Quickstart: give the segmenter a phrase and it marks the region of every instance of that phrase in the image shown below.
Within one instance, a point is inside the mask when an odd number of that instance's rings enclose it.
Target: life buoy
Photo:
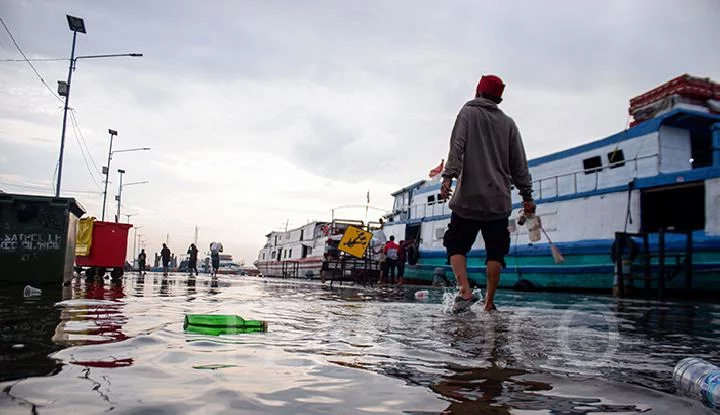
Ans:
[[[412,265],[416,265],[419,260],[419,252],[417,246],[414,244],[412,244],[407,247],[407,259],[409,264]]]
[[[623,260],[634,261],[637,256],[637,245],[633,239],[627,236],[617,238],[613,243],[611,249],[611,257],[613,262],[617,262],[617,253],[619,249],[619,251]]]

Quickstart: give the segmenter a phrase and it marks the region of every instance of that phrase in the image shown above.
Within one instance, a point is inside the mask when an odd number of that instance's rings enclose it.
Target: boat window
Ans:
[[[599,156],[595,156],[583,160],[583,165],[585,174],[591,174],[602,170],[602,158]]]
[[[272,251],[271,256],[272,258],[276,257],[276,251]]]
[[[624,166],[625,164],[625,159],[624,154],[622,149],[616,149],[607,154],[609,166],[612,169]]]
[[[265,253],[262,254],[262,258],[264,261],[265,257]]]
[[[436,197],[437,203],[440,204],[444,203],[448,200],[444,200],[442,199],[440,194],[437,194]]]
[[[304,238],[304,229],[300,230],[300,240],[302,241]]]
[[[435,202],[435,195],[432,195],[427,197],[427,204],[429,205],[433,205]]]
[[[691,146],[691,158],[690,162],[693,169],[704,167],[708,167],[712,165],[712,155],[713,153],[711,132],[708,128],[703,130],[691,130],[690,134]]]
[[[292,249],[290,249],[288,254],[288,258],[291,258],[292,256]]]

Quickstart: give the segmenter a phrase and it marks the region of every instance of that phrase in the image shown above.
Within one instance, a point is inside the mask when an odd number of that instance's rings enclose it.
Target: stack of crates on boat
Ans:
[[[683,74],[647,92],[635,97],[630,100],[629,114],[634,117],[631,126],[655,117],[680,106],[705,112],[720,113],[720,85],[708,78],[695,77],[687,74]]]

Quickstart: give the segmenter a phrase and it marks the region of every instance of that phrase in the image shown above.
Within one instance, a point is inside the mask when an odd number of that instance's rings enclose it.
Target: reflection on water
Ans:
[[[45,292],[38,298],[22,299],[20,287],[2,287],[2,375],[0,413],[38,409],[51,413],[72,410],[93,413],[112,410],[176,413],[194,412],[305,413],[548,413],[701,413],[707,410],[693,401],[676,395],[670,378],[673,364],[690,354],[719,362],[720,307],[712,304],[666,303],[581,295],[499,293],[500,313],[472,312],[456,316],[442,314],[443,290],[431,290],[428,300],[416,301],[414,287],[330,287],[314,283],[255,279],[194,277],[151,274],[128,276],[120,283],[80,281],[63,291]],[[181,327],[186,313],[232,313],[269,322],[269,333],[214,337],[185,333]]]

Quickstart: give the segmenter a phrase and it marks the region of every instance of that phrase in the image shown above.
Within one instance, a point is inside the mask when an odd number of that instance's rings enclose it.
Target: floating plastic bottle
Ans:
[[[528,234],[530,242],[538,242],[541,238],[541,224],[540,217],[534,214],[528,215],[527,216],[525,223],[528,230]]]
[[[226,335],[265,332],[267,331],[267,322],[259,320],[247,320],[235,315],[216,315],[194,314],[189,314],[185,316],[184,329],[189,332],[206,335]]]
[[[427,290],[422,290],[415,292],[415,294],[414,295],[417,300],[426,300],[429,296],[429,291]]]
[[[24,297],[39,296],[42,294],[42,290],[38,288],[30,286],[31,285],[26,285],[24,288],[23,293]]]
[[[703,401],[712,408],[720,408],[720,368],[700,358],[686,358],[677,363],[674,369],[673,376],[674,383],[679,392]]]

